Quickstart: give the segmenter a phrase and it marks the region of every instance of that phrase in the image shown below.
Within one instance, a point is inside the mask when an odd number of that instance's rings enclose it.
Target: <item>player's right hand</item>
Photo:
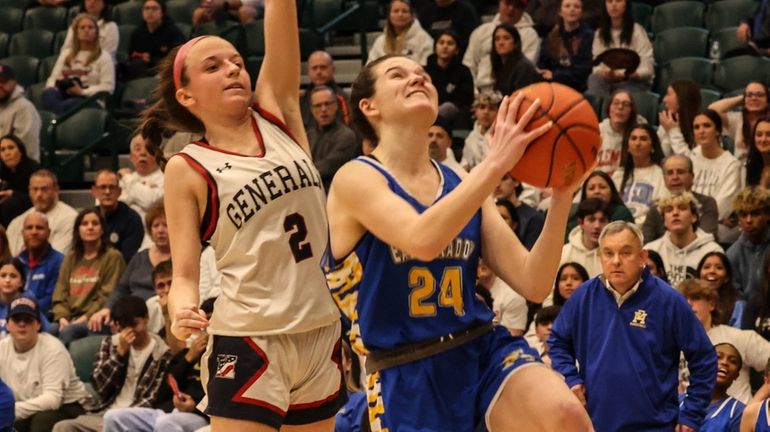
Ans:
[[[521,118],[517,121],[518,113],[525,95],[520,92],[514,97],[506,96],[501,103],[495,122],[491,128],[487,139],[489,146],[488,160],[499,161],[500,167],[500,176],[509,171],[522,157],[528,145],[534,140],[549,130],[554,123],[550,122],[530,131],[524,131],[540,106],[539,98],[533,102]]]
[[[209,323],[205,313],[196,306],[191,307],[183,307],[176,312],[172,320],[171,330],[174,336],[180,340],[185,340],[192,335],[200,333],[203,329],[207,328]]]

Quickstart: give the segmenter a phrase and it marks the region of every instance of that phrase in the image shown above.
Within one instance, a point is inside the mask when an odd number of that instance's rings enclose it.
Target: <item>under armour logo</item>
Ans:
[[[228,163],[230,162],[225,162],[224,166],[215,170],[219,172],[219,173],[223,173],[224,171],[232,168],[232,165]]]

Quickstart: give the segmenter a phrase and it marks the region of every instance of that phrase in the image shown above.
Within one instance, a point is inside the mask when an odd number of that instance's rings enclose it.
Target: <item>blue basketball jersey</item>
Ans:
[[[699,431],[702,432],[739,432],[741,418],[746,405],[732,397],[729,397],[724,400],[712,403],[708,407],[705,419]]]
[[[351,253],[341,262],[334,263],[330,256],[326,268],[328,282],[333,296],[351,326],[350,337],[355,349],[362,353],[391,349],[401,344],[431,339],[462,330],[479,323],[490,322],[494,314],[474,294],[476,273],[481,247],[481,212],[477,211],[455,239],[432,262],[421,261],[384,242],[369,232],[365,233]],[[391,190],[411,205],[417,212],[422,213],[428,208],[407,193],[389,171],[374,158],[360,157],[355,161],[370,165],[386,178]],[[440,200],[459,185],[461,178],[445,165],[433,162],[441,180],[435,202]]]
[[[760,409],[755,426],[755,432],[770,432],[770,417],[768,417],[768,404],[770,404],[770,399],[764,399],[761,404]]]

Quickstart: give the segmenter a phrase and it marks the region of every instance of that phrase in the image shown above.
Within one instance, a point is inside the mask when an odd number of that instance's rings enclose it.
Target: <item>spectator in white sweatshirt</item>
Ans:
[[[121,168],[118,172],[120,179],[121,194],[119,200],[127,204],[144,218],[147,210],[163,198],[164,176],[154,157],[146,149],[144,139],[140,133],[136,133],[130,140],[130,160],[135,169],[127,168]]]
[[[569,233],[568,242],[563,246],[560,263],[573,262],[581,264],[591,278],[603,272],[599,254],[599,236],[602,230],[610,222],[610,211],[608,203],[596,198],[589,198],[580,202],[576,214],[578,225]]]
[[[96,19],[86,14],[80,14],[73,21],[72,28],[75,35],[72,48],[66,48],[61,51],[49,78],[46,82],[46,88],[42,94],[42,101],[45,109],[60,115],[77,105],[85,98],[103,91],[111,94],[115,87],[115,67],[109,53],[101,48],[99,44],[99,30]]]
[[[703,256],[710,252],[723,252],[722,248],[715,242],[713,236],[698,228],[699,212],[699,203],[692,194],[687,192],[660,199],[658,205],[659,211],[663,216],[666,232],[662,237],[647,244],[644,248],[657,252],[663,260],[669,283],[674,286],[688,278],[699,278],[696,269]]]
[[[63,343],[50,334],[40,333],[41,317],[36,300],[25,297],[14,300],[11,304],[7,326],[10,336],[0,341],[0,377],[12,390],[16,401],[14,426],[17,431],[50,432],[58,421],[73,418],[84,413],[83,405],[88,402],[89,397],[84,385],[76,375],[73,362]]]
[[[424,66],[427,62],[427,58],[433,53],[433,39],[421,26],[415,15],[414,8],[409,0],[391,0],[388,9],[388,14],[383,33],[376,38],[369,52],[367,63],[388,54],[404,55]]]
[[[690,156],[692,160],[695,176],[692,191],[713,197],[717,203],[719,218],[723,222],[733,211],[733,199],[741,186],[740,173],[740,163],[734,156],[723,148],[720,141],[722,130],[721,117],[714,111],[708,108],[694,117],[693,128],[694,139],[697,146],[693,149]]]

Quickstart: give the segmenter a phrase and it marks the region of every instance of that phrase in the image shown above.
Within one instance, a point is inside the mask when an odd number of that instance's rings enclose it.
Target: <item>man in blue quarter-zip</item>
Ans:
[[[716,374],[716,353],[705,332],[686,301],[677,291],[645,269],[646,251],[642,249],[643,237],[639,228],[629,222],[617,221],[606,225],[599,238],[600,257],[604,273],[590,280],[566,302],[554,324],[548,341],[553,368],[565,376],[567,384],[584,404],[597,431],[695,431],[701,426],[709,403]],[[691,375],[690,385],[680,407],[677,397],[679,352],[684,352]]]

